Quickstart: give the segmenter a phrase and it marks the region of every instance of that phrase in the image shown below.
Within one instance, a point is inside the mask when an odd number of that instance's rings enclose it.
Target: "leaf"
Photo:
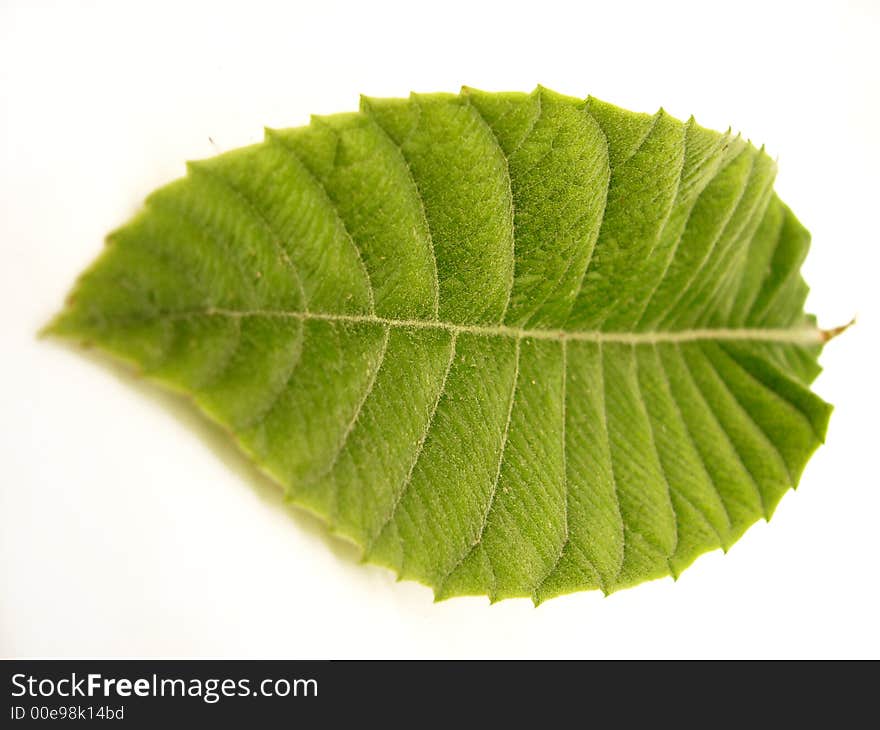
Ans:
[[[728,132],[721,134],[668,116],[631,113],[592,98],[582,101],[539,88],[531,94],[479,92],[362,100],[361,112],[314,118],[309,127],[266,132],[265,142],[188,165],[188,175],[150,194],[143,211],[109,237],[107,250],[83,276],[49,332],[91,343],[133,363],[150,378],[192,396],[199,408],[230,431],[239,447],[284,487],[291,500],[321,515],[333,530],[362,546],[365,558],[432,586],[438,599],[456,595],[531,596],[536,603],[561,593],[597,588],[607,592],[684,570],[701,552],[730,547],[759,517],[769,518],[824,436],[831,408],[810,391],[825,333],[802,311],[807,289],[799,273],[810,236],[772,190],[775,166],[767,154]]]

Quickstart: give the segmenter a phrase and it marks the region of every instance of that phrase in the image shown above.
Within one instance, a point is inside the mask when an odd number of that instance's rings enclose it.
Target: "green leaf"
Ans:
[[[810,391],[821,346],[831,336],[802,311],[807,289],[799,273],[810,236],[772,190],[775,165],[767,155],[742,139],[658,114],[635,114],[591,98],[583,102],[540,88],[532,93],[413,94],[409,99],[363,99],[360,112],[316,118],[305,128],[268,131],[263,143],[190,164],[188,175],[154,192],[132,221],[109,236],[107,250],[79,280],[67,306],[47,330],[96,345],[132,363],[154,380],[190,395],[203,412],[229,430],[238,446],[284,487],[291,500],[321,515],[332,530],[362,546],[365,558],[434,587],[437,598],[486,593],[492,600],[529,595],[537,602],[561,593],[597,588],[607,592],[665,575],[676,576],[703,552],[732,545],[757,518],[769,518],[824,436],[831,408]]]

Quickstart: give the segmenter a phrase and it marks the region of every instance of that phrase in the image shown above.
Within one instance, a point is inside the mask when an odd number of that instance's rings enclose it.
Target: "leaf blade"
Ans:
[[[433,586],[438,600],[455,595],[530,596],[537,603],[560,593],[596,588],[609,592],[664,575],[678,576],[699,554],[720,546],[726,551],[756,519],[769,517],[824,437],[831,408],[809,390],[825,336],[802,310],[807,288],[799,274],[810,236],[771,190],[776,167],[761,149],[664,114],[638,115],[591,98],[584,102],[540,88],[531,94],[412,95],[409,100],[362,100],[362,112],[314,119],[310,128],[267,131],[266,142],[190,165],[188,176],[151,194],[145,209],[109,239],[108,249],[78,282],[69,305],[48,328],[49,333],[90,341],[136,364],[148,377],[188,394],[300,503],[362,547],[366,558]]]

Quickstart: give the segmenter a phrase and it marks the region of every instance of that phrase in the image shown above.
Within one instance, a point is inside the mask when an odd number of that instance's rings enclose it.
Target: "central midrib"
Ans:
[[[436,320],[387,318],[371,314],[339,314],[282,310],[233,310],[221,308],[207,308],[166,314],[170,318],[186,318],[200,316],[211,316],[235,318],[261,317],[362,324],[374,324],[388,327],[408,329],[438,329],[460,334],[522,338],[631,344],[679,343],[683,342],[730,340],[775,342],[806,346],[821,344],[829,339],[829,333],[816,327],[780,328],[700,328],[670,331],[634,332],[616,332],[550,329],[530,329],[499,325],[459,324]]]

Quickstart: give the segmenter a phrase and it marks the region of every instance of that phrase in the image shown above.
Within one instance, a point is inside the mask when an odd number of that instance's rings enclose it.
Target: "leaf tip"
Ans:
[[[57,333],[57,323],[60,315],[56,315],[44,325],[38,329],[36,335],[37,339],[45,339]]]
[[[57,313],[37,331],[36,335],[38,339],[45,339],[52,336],[65,337],[76,337],[79,333],[75,325],[74,319],[71,315],[75,302],[75,292],[71,292],[66,298],[64,307]],[[83,340],[83,346],[88,346],[91,344]]]

